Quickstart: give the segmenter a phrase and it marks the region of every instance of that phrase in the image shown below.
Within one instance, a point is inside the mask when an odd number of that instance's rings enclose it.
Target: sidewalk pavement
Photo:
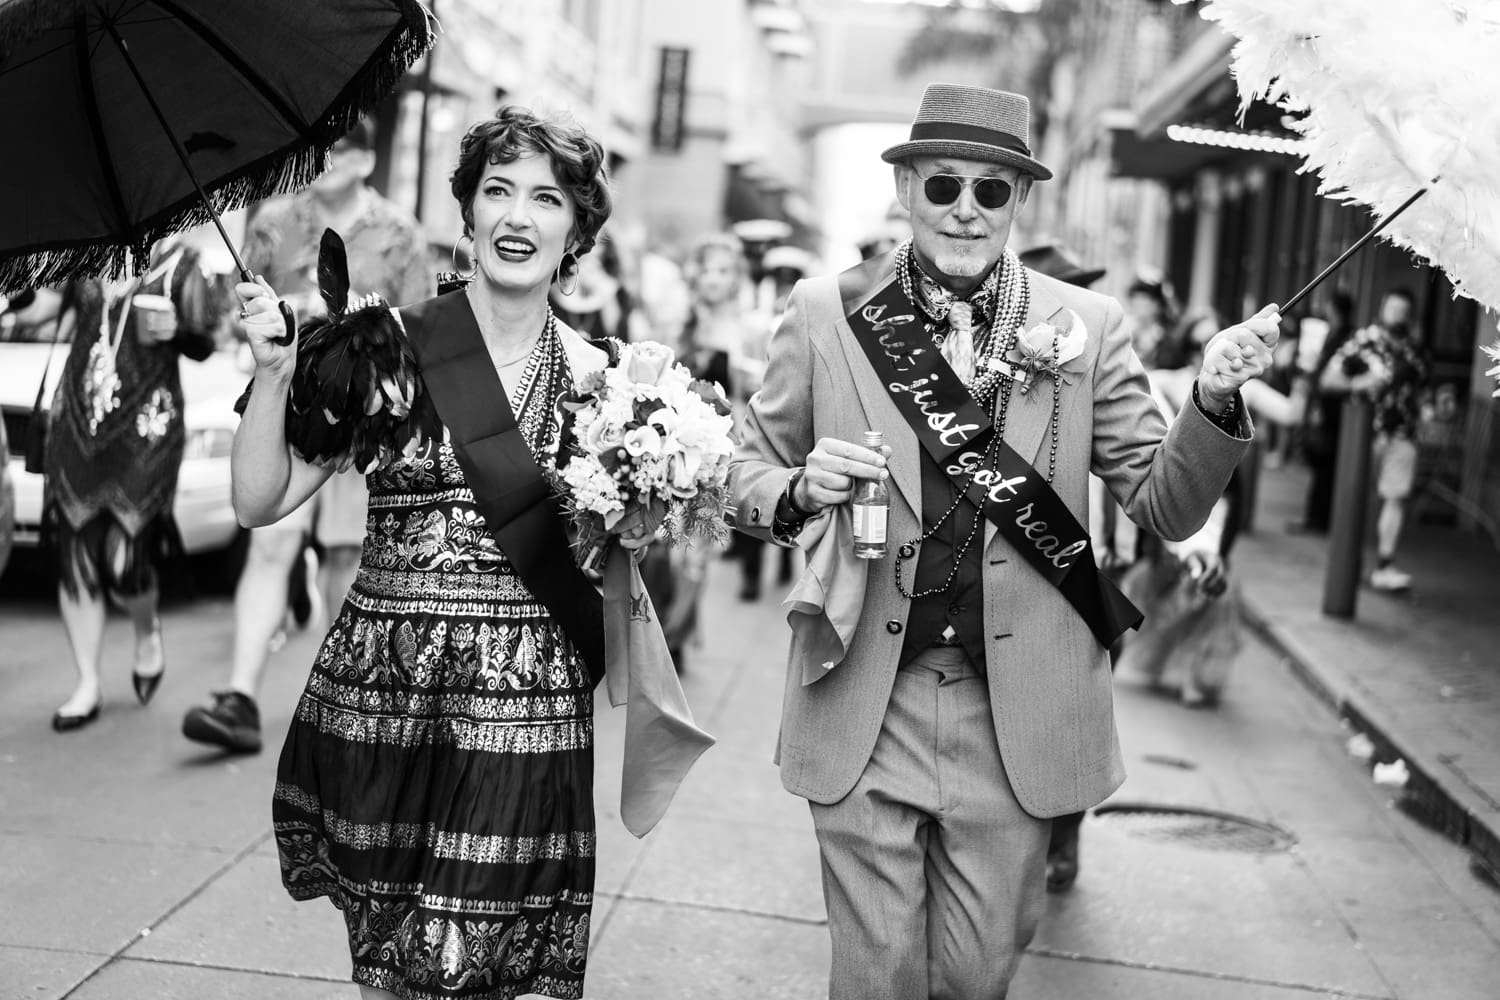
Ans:
[[[1389,806],[1389,791],[1366,782],[1345,754],[1340,727],[1259,642],[1250,642],[1235,667],[1226,703],[1216,712],[1192,712],[1122,676],[1116,698],[1130,777],[1114,805],[1145,804],[1146,814],[1095,815],[1084,825],[1084,874],[1071,894],[1049,898],[1047,915],[1011,993],[1018,1000],[1333,1000],[1480,1000],[1500,981],[1500,894],[1470,874],[1464,852]],[[277,752],[318,638],[298,634],[272,662],[262,700],[268,749],[256,757],[227,759],[183,740],[177,730],[182,711],[224,680],[230,640],[228,599],[204,598],[164,609],[169,675],[150,707],[136,707],[127,685],[128,625],[118,616],[109,623],[104,710],[97,724],[63,737],[49,731],[46,717],[67,691],[66,647],[50,595],[13,586],[0,597],[0,1000],[353,1000],[342,921],[324,900],[296,905],[283,893],[267,818]],[[720,740],[692,771],[663,823],[643,842],[628,836],[618,819],[622,712],[599,705],[596,786],[599,858],[588,995],[596,1000],[816,1000],[827,995],[829,944],[816,846],[806,804],[782,791],[772,764],[788,635],[773,594],[755,605],[736,601],[737,567],[721,561],[711,567],[700,645],[691,649],[685,684],[699,721]],[[1162,807],[1206,808],[1273,825],[1295,843],[1256,847],[1187,819],[1152,815]]]
[[[1288,468],[1262,472],[1254,532],[1242,536],[1234,553],[1234,571],[1243,588],[1247,613],[1253,625],[1292,662],[1302,679],[1353,726],[1373,740],[1376,761],[1404,760],[1410,773],[1405,803],[1471,851],[1474,859],[1493,875],[1500,874],[1500,555],[1488,538],[1422,520],[1423,513],[1441,513],[1435,500],[1417,506],[1409,517],[1396,561],[1416,579],[1410,593],[1394,595],[1361,588],[1354,621],[1332,619],[1321,614],[1327,539],[1288,533],[1287,523],[1300,519],[1307,480],[1304,470]]]

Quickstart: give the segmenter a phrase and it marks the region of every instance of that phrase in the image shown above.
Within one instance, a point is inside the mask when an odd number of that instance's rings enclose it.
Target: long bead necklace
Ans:
[[[1001,262],[1000,288],[995,305],[995,316],[975,350],[976,357],[984,359],[1002,358],[1013,346],[1029,306],[1030,282],[1014,253],[1007,247]],[[956,512],[965,499],[978,471],[990,467],[1004,434],[1013,384],[1011,380],[1001,378],[995,367],[981,364],[984,374],[975,378],[970,390],[977,402],[986,406],[998,396],[998,411],[993,433],[984,455],[954,491],[954,498],[948,509],[925,530],[901,548],[917,547],[929,540]],[[909,600],[949,592],[967,552],[978,535],[984,516],[977,508],[967,536],[954,550],[949,571],[942,584],[913,592],[907,589],[902,578],[903,557],[898,549],[893,565],[895,580],[899,592]],[[913,286],[910,259],[911,245],[909,241],[898,248],[895,262],[905,295],[926,314],[932,316]],[[1056,450],[1056,390],[1054,386],[1053,450],[1048,482],[1052,479]]]

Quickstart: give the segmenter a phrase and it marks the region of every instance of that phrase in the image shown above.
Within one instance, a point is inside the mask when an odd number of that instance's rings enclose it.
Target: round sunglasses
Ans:
[[[1010,199],[1013,189],[1011,183],[1001,178],[985,176],[961,175],[940,173],[923,178],[924,193],[928,201],[936,205],[947,205],[956,201],[965,187],[972,185],[975,200],[983,209],[994,210],[1004,206]]]

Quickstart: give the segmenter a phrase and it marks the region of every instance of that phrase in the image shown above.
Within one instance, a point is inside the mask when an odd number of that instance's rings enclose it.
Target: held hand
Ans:
[[[1215,412],[1222,411],[1241,387],[1252,378],[1260,376],[1271,368],[1274,349],[1279,338],[1280,326],[1279,307],[1273,304],[1263,308],[1251,318],[1217,333],[1205,348],[1202,369],[1198,377],[1200,398],[1205,406]]]
[[[274,376],[285,376],[291,373],[296,357],[296,339],[285,345],[278,342],[287,332],[276,294],[264,279],[258,276],[254,283],[239,282],[235,291],[243,303],[239,315],[240,329],[248,343],[258,371]]]
[[[1216,552],[1209,550],[1201,550],[1190,553],[1185,560],[1189,574],[1199,592],[1209,598],[1216,598],[1222,595],[1227,588],[1227,571],[1221,556]]]
[[[799,481],[792,499],[800,509],[816,513],[827,507],[847,502],[852,498],[856,479],[886,479],[889,475],[885,465],[891,452],[890,446],[882,446],[879,452],[834,438],[821,438],[806,460],[806,473]]]

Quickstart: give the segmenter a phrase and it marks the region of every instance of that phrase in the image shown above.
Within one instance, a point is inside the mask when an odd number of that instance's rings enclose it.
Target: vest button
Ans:
[[[900,546],[898,551],[900,556],[904,559],[910,559],[915,555],[916,551],[915,547],[908,543]]]
[[[889,633],[894,635],[902,633],[903,627],[900,621],[892,619],[886,623],[886,628]]]
[[[751,519],[752,524],[759,524],[761,517],[761,509],[758,505],[752,508]]]

